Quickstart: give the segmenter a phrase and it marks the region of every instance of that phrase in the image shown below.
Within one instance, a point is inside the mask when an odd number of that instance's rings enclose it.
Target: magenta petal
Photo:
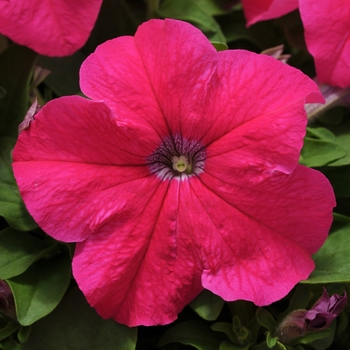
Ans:
[[[224,177],[223,173],[214,169],[208,169],[200,178],[205,186],[193,188],[200,204],[193,205],[198,212],[200,207],[207,212],[207,217],[197,221],[197,232],[207,232],[201,236],[205,269],[202,278],[203,286],[227,300],[243,299],[252,301],[257,305],[266,305],[285,296],[297,282],[308,277],[315,266],[310,255],[319,249],[325,240],[332,221],[331,209],[335,204],[333,192],[327,180],[321,173],[299,165],[291,175],[276,173],[269,178],[255,184],[248,176],[240,179],[235,176],[231,178]]]
[[[65,241],[80,241],[84,239],[115,215],[131,209],[126,206],[127,198],[144,194],[140,201],[147,201],[148,186],[156,180],[150,173],[146,163],[147,146],[142,143],[142,136],[129,139],[138,134],[138,130],[120,129],[107,106],[102,102],[89,101],[80,97],[65,97],[50,102],[37,114],[28,128],[21,132],[13,153],[13,169],[22,196],[29,211],[41,227],[49,234],[58,239]],[[125,150],[126,142],[130,147]],[[135,213],[141,210],[134,208]],[[147,139],[150,147],[151,139]]]
[[[236,50],[220,52],[220,59],[216,73],[211,80],[212,98],[203,112],[204,118],[208,122],[198,128],[203,136],[201,143],[208,145],[207,156],[211,162],[224,167],[228,172],[238,167],[245,167],[253,170],[256,165],[262,172],[266,171],[279,170],[287,173],[292,171],[297,164],[305,133],[305,128],[307,120],[303,104],[313,102],[324,102],[317,85],[301,72],[266,55],[259,55],[246,51]]]
[[[82,241],[115,216],[123,220],[139,213],[141,209],[134,201],[135,208],[128,202],[131,198],[141,196],[137,204],[141,206],[148,201],[149,188],[155,181],[154,177],[150,177],[147,168],[142,167],[119,166],[73,163],[38,161],[14,162],[13,167],[16,179],[22,196],[30,213],[42,229],[57,240],[68,242]]]
[[[147,203],[142,205],[142,212],[121,223],[118,217],[102,227],[84,242],[77,245],[76,252],[73,262],[73,273],[80,287],[89,302],[103,318],[113,318],[117,321],[130,326],[164,324],[169,323],[176,319],[179,312],[203,289],[200,282],[200,265],[191,252],[190,239],[179,224],[177,220],[179,205],[178,199],[181,194],[180,181],[160,182],[158,187],[153,187],[152,194]]]
[[[88,96],[95,99],[103,99],[112,109],[119,119],[127,123],[144,123],[145,130],[156,129],[161,136],[182,132],[184,137],[199,133],[196,128],[202,119],[201,112],[207,97],[206,92],[218,58],[216,51],[212,45],[200,31],[188,23],[169,19],[164,21],[158,20],[152,20],[141,25],[138,29],[134,37],[121,37],[107,42],[99,46],[94,53],[83,63],[80,75],[82,91]]]
[[[66,56],[72,54],[84,45],[89,36],[98,15],[102,0],[78,0],[70,1],[52,0],[48,1],[36,0],[12,0],[9,2],[0,2],[0,32],[17,43],[22,45],[27,46],[41,54],[49,56]]]
[[[346,1],[341,1],[338,5],[330,0],[321,0],[317,1],[309,0],[300,1],[300,12],[305,30],[305,37],[308,49],[315,59],[316,68],[318,79],[322,82],[341,87],[345,87],[350,86],[350,27],[349,23],[350,13],[350,3]]]
[[[34,117],[34,121],[30,122],[30,127],[21,133],[13,153],[14,161],[46,161],[80,163],[116,165],[145,165],[146,157],[158,146],[160,139],[154,134],[145,134],[143,129],[139,129],[137,125],[119,125],[115,117],[108,106],[102,102],[89,100],[78,96],[67,96],[48,102]]]
[[[243,5],[243,9],[246,17],[248,26],[249,26],[259,21],[271,19],[280,17],[298,8],[298,0],[242,0]]]

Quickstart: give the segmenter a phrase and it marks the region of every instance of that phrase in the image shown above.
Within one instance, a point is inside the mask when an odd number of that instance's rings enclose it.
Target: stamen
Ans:
[[[172,159],[173,165],[173,169],[181,173],[186,171],[186,170],[188,166],[188,158],[183,155],[179,156],[181,157],[174,156]]]
[[[161,144],[152,155],[148,157],[148,162],[151,172],[155,174],[160,178],[164,180],[169,180],[174,178],[183,179],[191,176],[200,174],[204,169],[206,154],[204,147],[200,142],[194,140],[190,141],[184,138],[180,135],[174,135],[164,139]]]

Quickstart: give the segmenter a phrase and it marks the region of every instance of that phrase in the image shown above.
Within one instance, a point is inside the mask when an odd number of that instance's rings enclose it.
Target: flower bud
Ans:
[[[325,288],[324,287],[323,294],[313,306],[310,310],[296,310],[292,312],[280,323],[275,332],[280,341],[284,343],[290,343],[291,341],[300,337],[311,331],[320,331],[330,326],[332,322],[340,313],[346,305],[348,299],[345,291],[343,296],[335,294],[330,297],[329,296]]]
[[[0,312],[13,319],[16,319],[16,313],[14,300],[12,292],[10,288],[6,282],[2,280],[0,280]]]
[[[335,294],[330,297],[329,296],[326,289],[324,287],[323,294],[309,311],[305,315],[306,322],[308,326],[308,330],[321,330],[329,327],[332,322],[340,313],[346,305],[348,300],[346,292],[345,291],[343,296]]]
[[[283,320],[278,326],[275,332],[276,335],[282,343],[289,343],[293,340],[302,336],[306,334],[307,329],[307,325],[306,321],[305,316],[308,311],[303,309],[299,310],[296,310],[292,312],[286,317]]]

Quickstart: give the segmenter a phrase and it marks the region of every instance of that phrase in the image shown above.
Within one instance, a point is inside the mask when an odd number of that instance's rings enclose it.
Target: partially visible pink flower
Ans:
[[[15,304],[12,292],[8,284],[4,281],[0,279],[0,312],[13,319],[16,319],[16,311]]]
[[[8,37],[16,43],[26,46],[43,55],[52,56],[66,56],[72,54],[83,46],[87,40],[93,27],[98,15],[102,0],[74,0],[70,1],[62,0],[11,0],[10,2],[6,1],[0,1],[0,33]]]
[[[173,20],[152,20],[139,27],[134,37],[120,37],[102,44],[82,65],[80,79],[82,91],[93,100],[73,96],[52,100],[38,112],[28,128],[22,131],[13,152],[15,176],[27,208],[42,228],[54,238],[68,242],[77,242],[73,265],[73,272],[79,286],[92,306],[103,316],[131,326],[165,324],[173,321],[181,310],[205,288],[228,300],[248,299],[259,305],[269,304],[285,296],[297,282],[307,278],[315,266],[311,257],[325,241],[332,219],[332,208],[335,204],[333,192],[328,180],[318,171],[297,165],[307,122],[304,103],[324,102],[315,83],[299,71],[271,57],[240,50],[218,52],[199,30],[187,23]]]
[[[293,311],[284,318],[277,328],[275,333],[280,340],[285,343],[289,343],[298,338],[310,332],[323,330],[329,327],[333,321],[342,311],[345,307],[348,300],[346,292],[341,296],[337,294],[333,294],[330,298],[326,289],[324,288],[323,294],[317,301],[310,310],[301,309]]]
[[[348,300],[346,292],[345,291],[343,297],[338,294],[334,294],[330,297],[326,289],[324,288],[323,294],[320,298],[310,310],[305,313],[305,318],[307,325],[307,330],[321,330],[326,328],[330,326],[333,321],[340,313],[346,305]]]
[[[316,70],[318,78],[321,82],[341,87],[346,87],[350,85],[350,2],[346,0],[341,0],[336,2],[331,0],[266,0],[243,0],[243,7],[248,25],[250,25],[262,20],[277,18],[299,7],[300,13],[305,31],[305,38],[308,50],[315,59]]]
[[[298,8],[298,0],[242,0],[243,9],[249,26],[255,23],[263,20],[267,20],[280,17]]]
[[[299,7],[301,16],[305,29],[305,38],[309,52],[311,53],[315,60],[316,70],[318,78],[321,82],[341,87],[350,87],[350,2],[346,0],[335,1],[329,0],[316,1],[310,0],[299,0]]]

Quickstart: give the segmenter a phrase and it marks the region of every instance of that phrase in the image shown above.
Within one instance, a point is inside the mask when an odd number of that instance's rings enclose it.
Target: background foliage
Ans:
[[[342,97],[311,114],[300,163],[320,170],[330,179],[338,199],[331,233],[325,244],[314,257],[316,268],[308,280],[297,285],[286,298],[265,308],[259,308],[248,302],[241,301],[227,303],[208,291],[204,292],[185,309],[174,324],[161,327],[128,328],[113,321],[101,319],[87,303],[72,278],[70,266],[74,246],[56,242],[41,231],[26,210],[18,191],[11,169],[11,151],[16,141],[18,126],[36,95],[41,105],[54,98],[65,95],[80,94],[78,73],[81,63],[100,43],[117,36],[134,34],[137,26],[148,19],[169,17],[188,21],[202,30],[218,50],[240,48],[258,52],[283,44],[285,54],[291,55],[288,63],[302,70],[311,77],[315,75],[313,59],[305,49],[301,20],[297,11],[277,20],[261,22],[247,29],[240,2],[230,0],[104,0],[98,20],[86,45],[72,56],[63,58],[51,58],[40,56],[29,49],[12,43],[0,35],[0,275],[0,279],[6,281],[13,294],[13,301],[0,286],[0,348],[6,350],[35,350],[158,349],[171,350],[195,348],[201,350],[325,349],[350,349],[349,305],[329,329],[309,334],[289,344],[282,344],[275,335],[276,326],[289,312],[299,309],[310,308],[322,293],[322,286],[326,286],[329,292],[343,294],[345,289],[350,295],[350,109]]]

